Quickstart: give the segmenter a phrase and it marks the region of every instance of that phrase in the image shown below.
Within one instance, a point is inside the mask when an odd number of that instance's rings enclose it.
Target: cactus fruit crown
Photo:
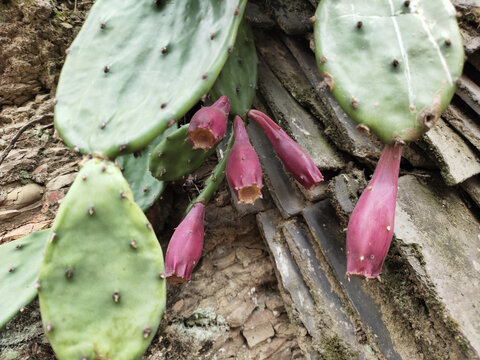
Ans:
[[[92,359],[103,358],[123,360],[136,359],[145,351],[157,329],[165,307],[166,289],[162,251],[151,225],[137,204],[133,201],[131,192],[119,169],[113,163],[94,158],[86,162],[60,206],[46,247],[44,260],[39,275],[39,294],[40,306],[45,332],[56,354],[59,359]]]
[[[0,246],[0,292],[1,296],[0,315],[0,329],[4,325],[34,299],[37,293],[36,286],[38,275],[42,261],[44,248],[50,233],[50,229],[32,233],[25,237],[7,243]]]
[[[456,82],[462,71],[464,59],[464,51],[454,8],[449,0],[373,0],[369,1],[351,0],[323,0],[317,8],[314,32],[316,60],[320,70],[338,102],[350,117],[358,123],[363,124],[384,142],[390,144],[399,140],[406,141],[415,140],[434,125],[454,94]]]
[[[55,126],[65,143],[83,153],[97,153],[112,159],[121,153],[128,153],[142,149],[167,128],[169,123],[178,119],[190,109],[213,85],[233,46],[247,0],[208,0],[170,1],[157,4],[153,1],[124,0],[120,2],[113,0],[98,0],[93,6],[84,25],[72,44],[60,77],[56,96],[55,117]]]
[[[231,105],[230,115],[234,116],[239,115],[243,117],[251,107],[254,99],[257,85],[258,61],[253,34],[248,21],[244,19],[241,23],[238,32],[234,48],[215,83],[209,93],[213,99],[217,99],[224,95],[229,98]]]

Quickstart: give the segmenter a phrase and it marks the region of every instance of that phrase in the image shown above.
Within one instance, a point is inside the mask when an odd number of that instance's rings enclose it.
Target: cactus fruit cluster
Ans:
[[[111,162],[93,158],[84,165],[60,206],[48,240],[38,282],[40,306],[44,330],[56,354],[59,359],[91,359],[104,358],[128,360],[138,358],[148,346],[160,322],[166,303],[166,284],[162,251],[151,225],[142,211],[134,201],[130,189],[119,168]]]
[[[456,12],[450,0],[419,0],[415,1],[389,0],[360,1],[354,0],[323,0],[317,9],[314,33],[316,58],[320,71],[336,99],[348,115],[387,144],[416,140],[433,126],[450,101],[455,91],[456,81],[461,74],[464,60],[463,44],[456,19]]]

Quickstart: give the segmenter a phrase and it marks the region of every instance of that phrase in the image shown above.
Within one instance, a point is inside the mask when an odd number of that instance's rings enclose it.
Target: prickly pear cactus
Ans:
[[[133,200],[131,192],[119,169],[112,163],[94,158],[86,163],[79,173],[58,211],[46,248],[44,261],[39,276],[39,294],[41,314],[45,332],[56,354],[59,359],[136,359],[145,351],[156,331],[164,309],[166,288],[162,252],[151,225],[143,213]]]
[[[165,130],[170,122],[180,118],[211,88],[221,70],[234,43],[238,28],[245,8],[246,0],[202,0],[180,1],[126,0],[100,0],[95,2],[82,29],[71,46],[61,75],[56,96],[55,125],[62,138],[71,148],[75,148],[84,153],[97,153],[113,159],[120,153],[134,152],[144,147]]]
[[[464,59],[462,41],[456,19],[456,11],[449,0],[374,0],[370,1],[350,0],[323,0],[316,11],[315,35],[315,49],[318,66],[333,94],[346,112],[357,122],[366,126],[385,143],[393,143],[395,139],[407,141],[416,139],[432,127],[453,96],[457,78],[461,75]]]
[[[144,211],[148,210],[164,191],[166,184],[162,181],[160,181],[153,177],[148,168],[151,153],[154,147],[158,145],[163,139],[177,129],[177,125],[175,124],[158,137],[150,144],[145,147],[139,154],[132,155],[134,154],[121,155],[115,159],[119,166],[123,175],[129,184],[135,201],[140,207]]]
[[[230,114],[233,116],[238,114],[243,117],[250,108],[254,98],[257,84],[258,60],[252,31],[248,22],[245,18],[241,23],[239,28],[237,38],[233,50],[223,68],[215,83],[210,91],[211,99],[216,100],[224,95],[229,98],[231,105]]]
[[[43,251],[51,229],[49,229],[33,233],[25,237],[7,243],[0,246],[0,328],[4,326],[5,324],[34,299],[37,294],[36,285],[40,268],[43,258]]]
[[[188,140],[188,129],[189,125],[185,124],[177,130],[168,136],[158,145],[153,150],[150,157],[150,170],[153,176],[162,181],[173,181],[179,179],[183,176],[191,173],[200,167],[203,163],[215,150],[216,146],[207,151],[200,149],[193,149],[192,145]]]

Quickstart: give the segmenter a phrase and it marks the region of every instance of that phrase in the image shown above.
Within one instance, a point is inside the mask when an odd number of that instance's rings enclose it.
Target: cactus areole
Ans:
[[[191,280],[193,269],[197,265],[202,253],[204,238],[204,223],[205,207],[202,202],[197,202],[176,229],[169,243],[165,259],[165,274],[169,282],[174,283],[182,283]]]
[[[243,15],[246,0],[197,0],[156,2],[152,0],[97,0],[93,6],[84,25],[71,46],[61,74],[56,96],[55,117],[55,127],[67,145],[83,153],[97,153],[112,159],[121,153],[128,153],[140,150],[166,129],[171,122],[179,119],[211,88],[219,74],[235,42],[237,31]]]
[[[230,101],[226,96],[222,96],[211,106],[203,107],[195,113],[190,122],[188,130],[189,134],[188,138],[194,149],[202,149],[206,151],[210,149],[222,139],[225,135],[228,114],[230,110]]]
[[[463,45],[457,22],[455,9],[449,0],[372,0],[368,1],[350,0],[323,0],[317,9],[314,33],[316,58],[321,73],[340,105],[353,120],[364,125],[384,142],[391,144],[399,140],[406,141],[415,140],[432,127],[453,96],[457,79],[461,75],[464,59]]]
[[[234,133],[235,139],[234,144],[229,154],[226,165],[226,175],[229,186],[236,196],[239,202],[249,204],[253,204],[257,199],[262,197],[261,190],[263,186],[262,179],[262,169],[257,155],[249,140],[248,135],[244,126],[243,121],[239,116],[234,117]]]
[[[323,177],[320,171],[315,165],[312,160],[293,139],[288,136],[273,120],[263,113],[257,110],[250,110],[247,115],[254,120],[262,129],[271,143],[277,155],[289,173],[303,186],[308,189],[314,188],[319,182],[323,181]]]
[[[357,275],[369,278],[377,278],[380,273],[393,236],[395,211],[399,171],[402,149],[401,145],[392,146],[386,144],[372,178],[367,187],[360,197],[350,218],[348,226],[346,247],[347,251],[347,275]]]

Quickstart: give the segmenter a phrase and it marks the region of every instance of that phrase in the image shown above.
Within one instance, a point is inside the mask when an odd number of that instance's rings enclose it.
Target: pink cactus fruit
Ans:
[[[369,278],[377,278],[380,273],[391,242],[394,230],[394,222],[398,180],[402,149],[402,145],[386,145],[382,153],[372,178],[360,197],[350,218],[348,226],[346,246],[347,252],[347,275],[357,275]]]
[[[226,165],[226,175],[229,186],[235,194],[239,202],[253,204],[258,198],[262,197],[261,193],[262,183],[262,172],[260,163],[257,155],[249,140],[248,136],[241,117],[237,115],[234,120],[234,130],[235,142],[229,154]]]
[[[202,149],[206,151],[210,149],[225,136],[227,120],[228,114],[230,110],[230,104],[229,100],[226,96],[222,96],[212,105],[207,107],[203,107],[195,113],[190,122],[189,127],[189,140],[194,149]]]
[[[272,119],[260,111],[256,110],[250,110],[248,116],[254,120],[262,129],[271,143],[278,157],[281,161],[288,172],[303,186],[308,189],[314,188],[319,182],[323,181],[323,177],[320,171],[315,165],[312,160],[295,141],[288,136],[285,131],[280,128]]]
[[[165,258],[165,274],[169,282],[177,284],[190,281],[193,270],[201,257],[204,239],[204,220],[205,208],[202,202],[197,202],[176,229],[169,243]]]

